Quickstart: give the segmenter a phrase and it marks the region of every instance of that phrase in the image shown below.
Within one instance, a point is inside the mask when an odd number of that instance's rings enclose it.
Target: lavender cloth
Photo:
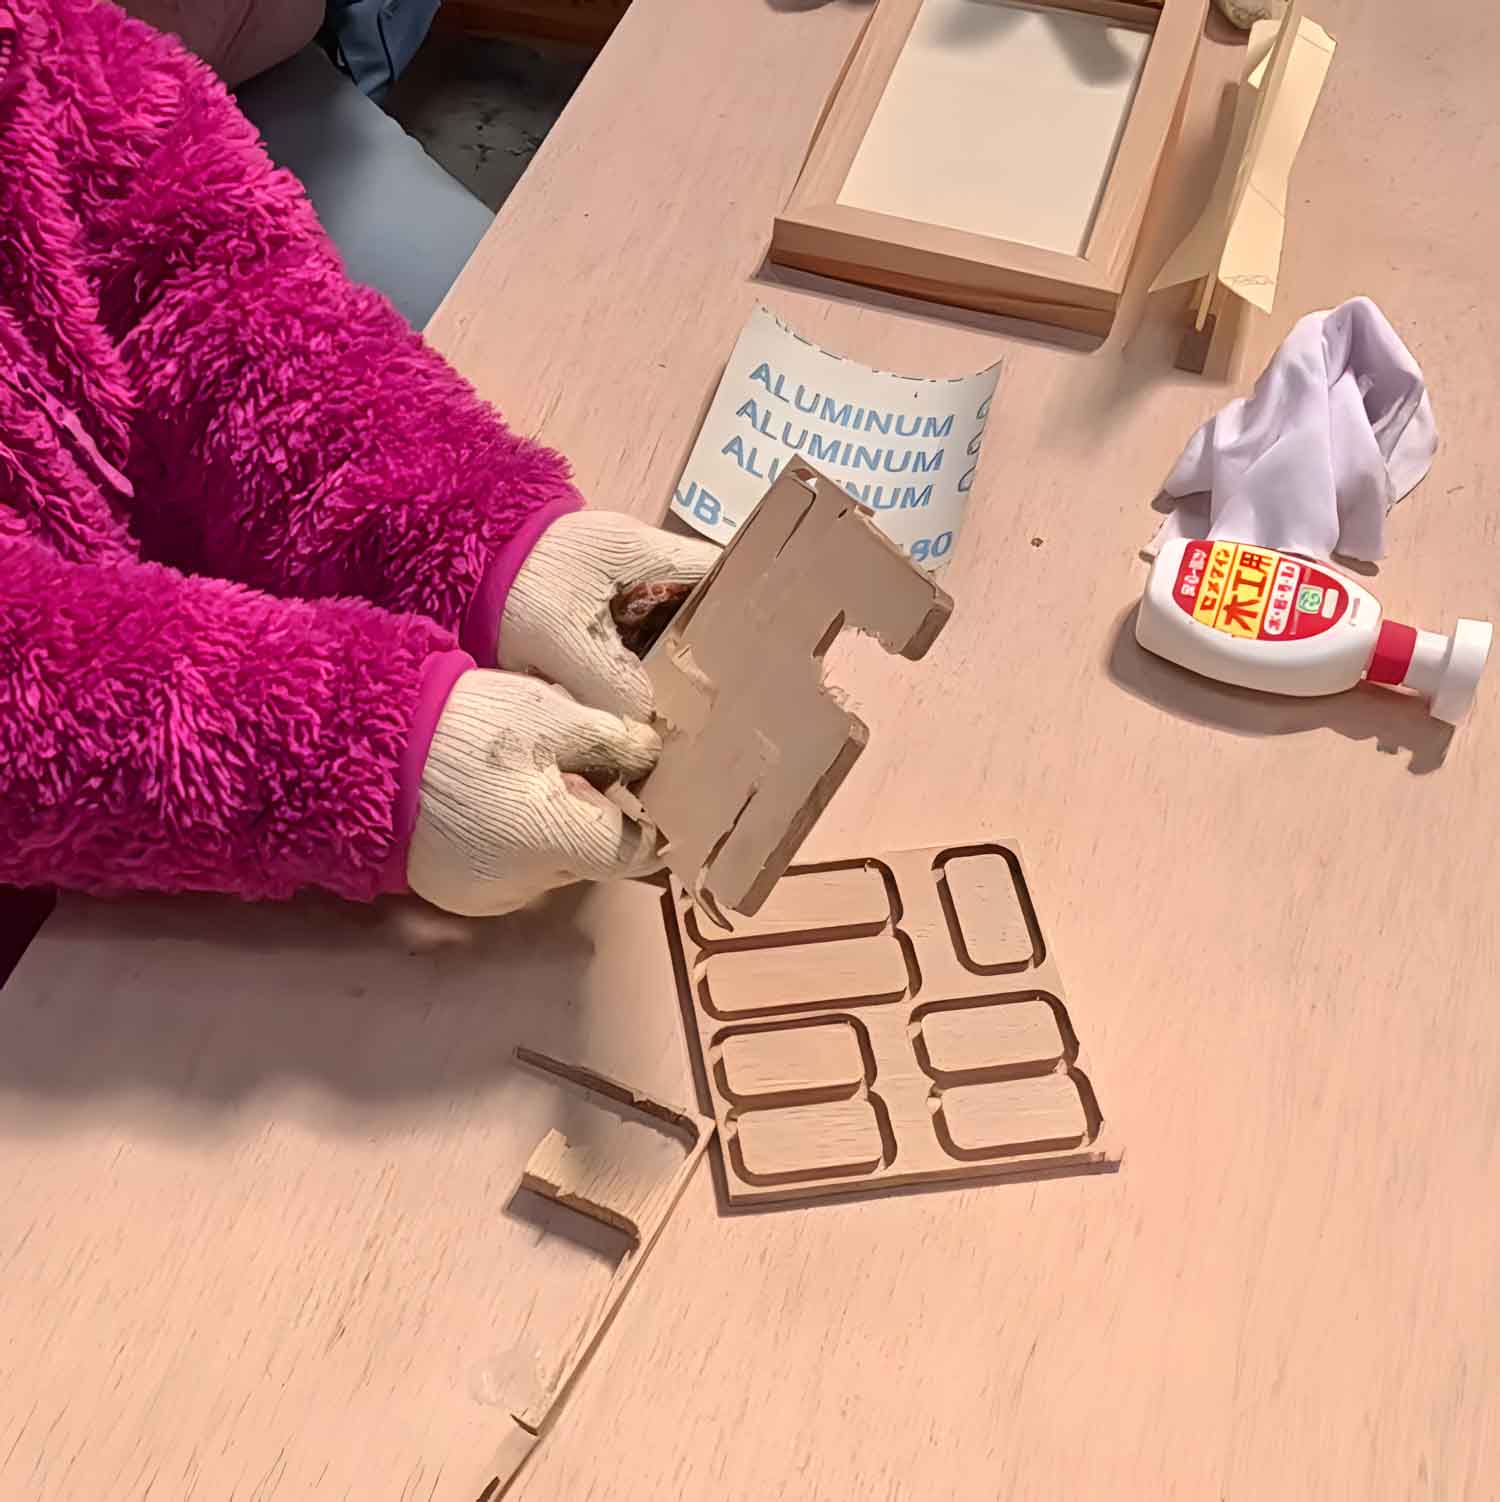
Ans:
[[[1436,429],[1421,369],[1377,306],[1367,298],[1355,298],[1330,311],[1309,314],[1297,322],[1248,397],[1232,401],[1194,435],[1162,488],[1179,501],[1158,533],[1152,548],[1183,536],[1223,538],[1269,546],[1305,556],[1328,558],[1334,553],[1370,562],[1385,556],[1385,513],[1427,475],[1437,445]]]
[[[471,659],[457,648],[460,627],[491,662],[497,634],[482,637],[540,524],[580,504],[561,458],[514,435],[373,291],[350,284],[293,178],[273,169],[218,79],[175,42],[100,0],[0,0],[0,883],[96,889],[200,889],[279,898],[310,884],[362,899],[404,884],[405,850],[425,748],[448,688]]]

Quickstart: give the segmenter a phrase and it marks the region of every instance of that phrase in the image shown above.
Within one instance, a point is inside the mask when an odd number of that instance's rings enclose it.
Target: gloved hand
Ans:
[[[440,716],[421,778],[419,811],[407,857],[407,879],[413,891],[438,907],[469,916],[493,915],[517,908],[547,890],[579,880],[600,880],[646,874],[658,867],[655,831],[627,818],[588,781],[635,780],[651,769],[661,748],[659,738],[649,726],[579,705],[556,687],[517,673],[473,670],[460,675]]]
[[[648,723],[653,714],[653,693],[640,661],[621,638],[621,620],[629,618],[618,602],[641,603],[647,616],[654,604],[669,612],[709,570],[721,550],[705,540],[681,537],[614,512],[586,510],[561,516],[541,535],[512,583],[501,618],[497,658],[503,668],[537,673],[567,689],[579,702]]]

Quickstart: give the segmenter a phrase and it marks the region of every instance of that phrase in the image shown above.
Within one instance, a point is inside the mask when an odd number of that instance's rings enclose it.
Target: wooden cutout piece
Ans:
[[[918,1026],[929,1072],[940,1081],[984,1070],[1043,1065],[1054,1068],[1064,1057],[1066,1048],[1054,1014],[1048,1003],[1037,998],[1016,1001],[943,1008],[925,1013]]]
[[[1012,841],[989,842],[897,852],[790,871],[769,902],[784,933],[699,941],[713,931],[682,884],[674,882],[666,915],[680,942],[688,997],[722,1143],[726,1196],[732,1204],[770,1203],[903,1185],[1115,1167],[1120,1155],[1109,1143],[1068,1011],[1061,975],[1033,902],[1021,853]],[[864,866],[879,872],[887,899],[881,932],[854,938],[826,937],[796,911],[795,892],[807,891],[818,909],[825,895],[807,874]],[[977,956],[1005,962],[980,970]]]
[[[993,851],[957,855],[945,861],[941,869],[948,886],[964,952],[977,968],[994,969],[1027,964],[1033,956],[1033,940],[1010,864],[1002,854]]]
[[[1023,1078],[947,1087],[937,1096],[937,1107],[956,1150],[985,1155],[1000,1151],[1031,1152],[1072,1147],[1083,1141],[1088,1131],[1085,1110],[1077,1088],[1069,1075],[1056,1072]]]
[[[512,1414],[476,1495],[493,1502],[505,1495],[613,1318],[685,1188],[715,1131],[715,1123],[696,1114],[657,1100],[597,1072],[518,1046],[514,1052],[517,1060],[657,1120],[686,1141],[688,1150],[674,1175],[638,1200],[637,1242],[625,1252],[609,1283],[579,1323],[576,1333],[558,1359],[554,1374],[541,1396]]]
[[[898,999],[909,991],[909,973],[900,943],[889,933],[812,945],[761,948],[715,954],[705,963],[703,981],[706,1005],[721,1016],[729,1017],[829,1005],[855,1006]]]
[[[633,792],[639,807],[666,839],[664,860],[721,927],[725,909],[756,913],[864,747],[869,732],[863,722],[841,707],[822,682],[823,654],[845,628],[868,632],[890,651],[915,661],[925,654],[951,615],[952,600],[878,529],[871,514],[839,486],[804,463],[788,464],[645,659],[664,736],[659,764]]]
[[[855,1099],[749,1112],[738,1119],[733,1129],[738,1157],[747,1178],[771,1180],[832,1174],[868,1173],[879,1165],[882,1157],[882,1141],[877,1118],[868,1099]]]
[[[641,1183],[628,1165],[594,1149],[571,1145],[566,1137],[554,1127],[534,1151],[523,1173],[522,1186],[620,1230],[639,1242],[638,1206],[649,1197],[655,1186]]]
[[[768,1029],[761,1028],[730,1034],[722,1043],[719,1061],[724,1092],[737,1103],[761,1105],[807,1101],[821,1095],[846,1096],[854,1094],[865,1079],[866,1070],[858,1036],[848,1020],[834,1020],[809,1026]]]

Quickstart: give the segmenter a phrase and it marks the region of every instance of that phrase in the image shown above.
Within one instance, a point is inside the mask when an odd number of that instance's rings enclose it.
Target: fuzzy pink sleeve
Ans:
[[[51,885],[100,892],[149,889],[220,891],[252,898],[282,898],[311,885],[361,900],[404,885],[405,853],[420,768],[402,762],[421,755],[452,680],[471,663],[442,628],[419,617],[396,615],[361,601],[289,601],[216,580],[188,578],[160,565],[126,562],[75,564],[30,541],[0,539],[0,884]]]
[[[421,612],[455,631],[480,660],[492,663],[504,593],[532,543],[552,518],[581,504],[561,457],[515,434],[375,291],[349,283],[298,184],[271,164],[217,78],[173,43],[113,10],[84,0],[55,0],[90,17],[91,49],[79,62],[108,85],[126,123],[108,149],[124,148],[97,202],[88,206],[105,322],[121,348],[139,402],[129,473],[138,497],[135,524],[146,555],[190,571],[227,576],[286,597],[356,594],[395,610]]]

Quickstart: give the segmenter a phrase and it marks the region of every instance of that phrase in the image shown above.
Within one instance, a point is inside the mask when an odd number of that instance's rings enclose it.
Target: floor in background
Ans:
[[[491,208],[496,210],[511,191],[587,70],[594,54],[581,48],[471,38],[434,30],[386,100],[386,108],[446,170]]]

